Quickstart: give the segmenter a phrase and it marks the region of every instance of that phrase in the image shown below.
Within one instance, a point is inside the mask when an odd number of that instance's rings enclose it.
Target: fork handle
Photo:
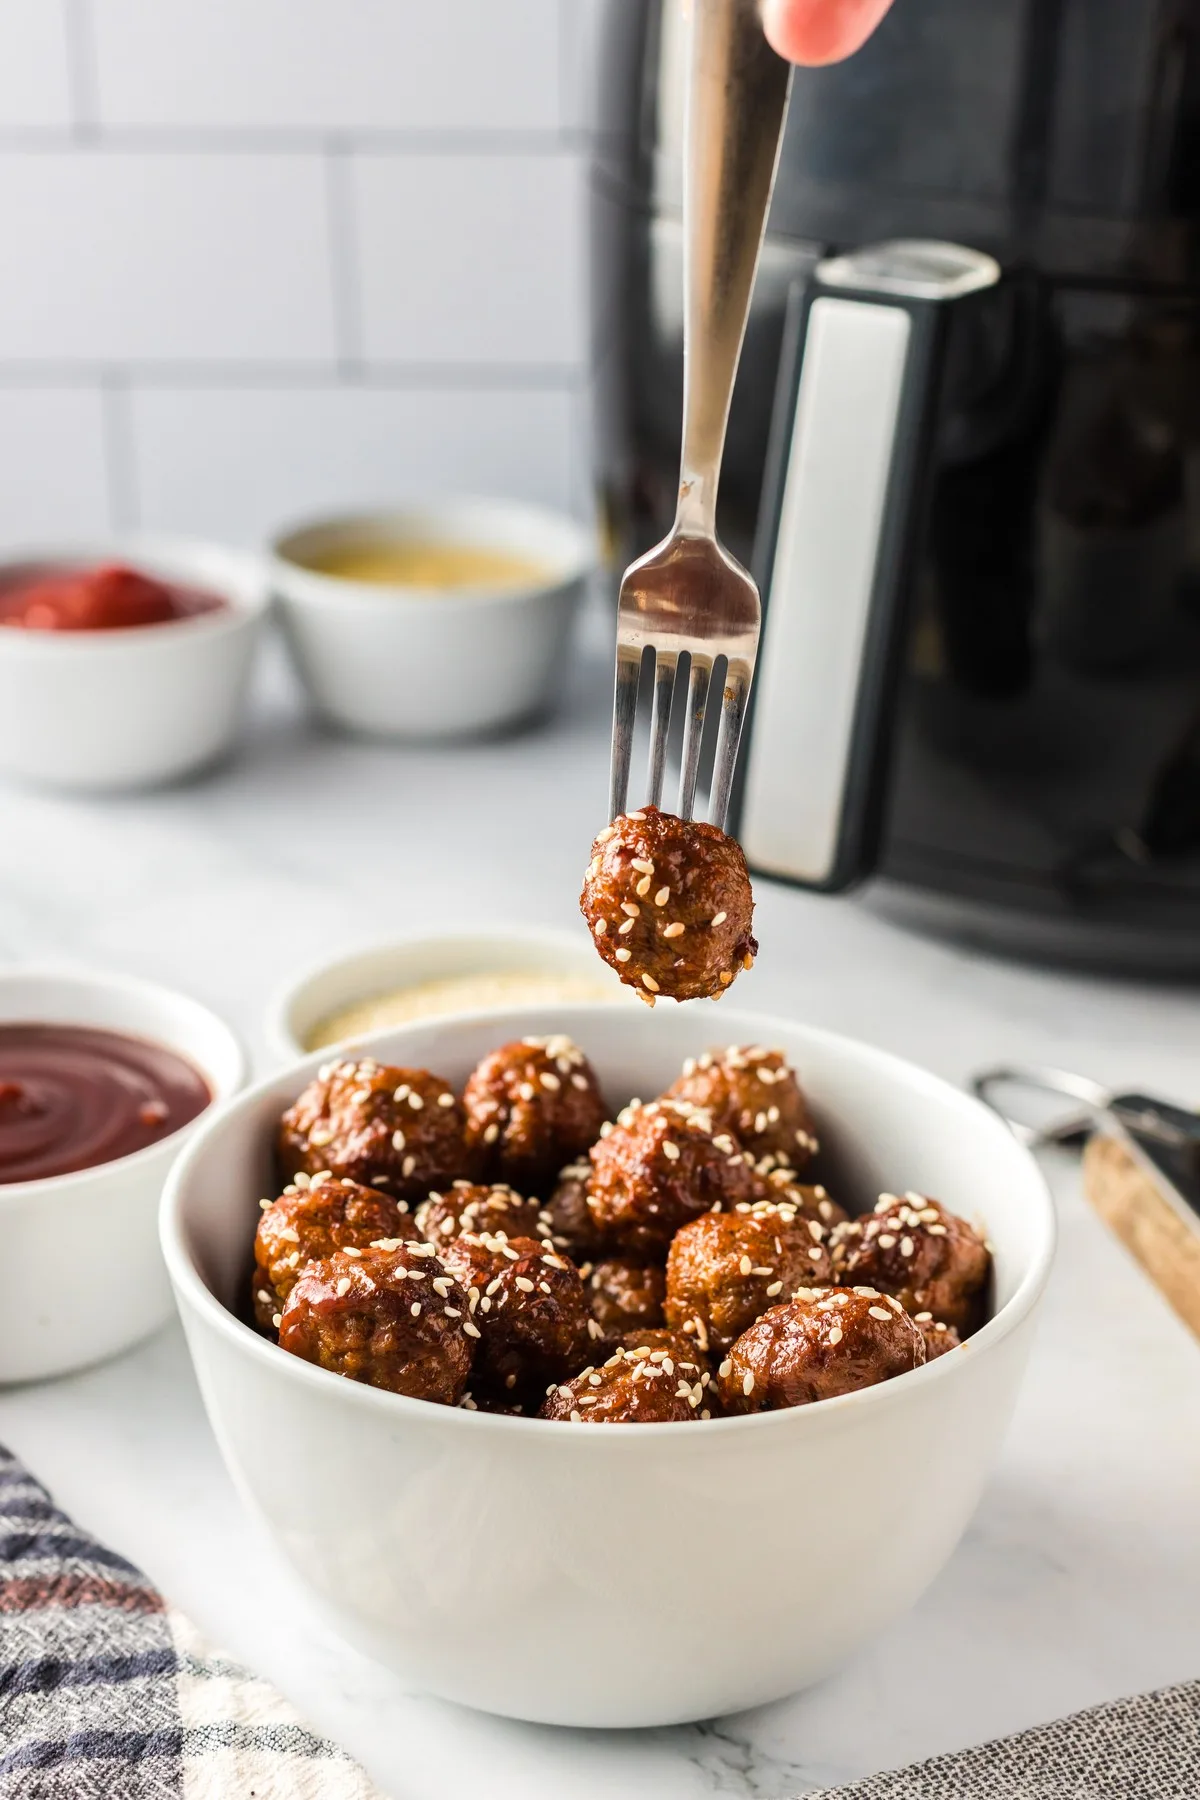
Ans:
[[[778,158],[792,70],[765,42],[757,0],[691,0],[691,37],[685,135],[684,235],[685,318],[683,438],[677,528],[691,534],[714,535],[716,494],[731,398]]]

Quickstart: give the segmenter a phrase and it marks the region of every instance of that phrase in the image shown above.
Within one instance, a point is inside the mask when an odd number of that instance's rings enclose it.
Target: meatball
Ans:
[[[592,1171],[590,1160],[583,1160],[564,1167],[559,1173],[558,1182],[548,1203],[547,1209],[553,1242],[578,1263],[603,1253],[604,1239],[588,1205],[587,1190]]]
[[[377,1240],[414,1239],[419,1235],[405,1203],[346,1179],[327,1178],[314,1184],[302,1173],[276,1200],[263,1207],[255,1238],[254,1311],[256,1323],[263,1328],[272,1326],[303,1267],[311,1261],[325,1259],[348,1244],[362,1250]]]
[[[704,1110],[665,1100],[627,1107],[590,1153],[592,1172],[588,1187],[588,1203],[594,1222],[611,1245],[647,1260],[664,1256],[676,1231],[690,1220],[715,1208],[725,1209],[769,1197],[772,1192],[728,1134],[714,1133],[710,1115]]]
[[[669,1349],[639,1347],[618,1349],[597,1368],[586,1368],[572,1380],[550,1388],[540,1413],[542,1418],[580,1423],[663,1423],[711,1417],[711,1375],[696,1364],[677,1364]]]
[[[834,1256],[838,1279],[850,1285],[864,1281],[898,1297],[910,1314],[925,1311],[961,1332],[969,1330],[988,1279],[991,1262],[990,1251],[979,1233],[965,1220],[922,1195],[910,1192],[901,1199],[885,1193],[873,1212],[841,1226],[835,1236]]]
[[[672,1242],[667,1263],[664,1313],[669,1326],[693,1333],[700,1347],[724,1350],[769,1308],[801,1287],[814,1287],[832,1280],[831,1264],[820,1224],[798,1217],[792,1208],[760,1206],[749,1212],[708,1213],[681,1228]]]
[[[711,1371],[707,1357],[696,1343],[694,1337],[684,1336],[684,1332],[674,1332],[664,1325],[654,1330],[638,1327],[630,1332],[622,1332],[618,1347],[622,1350],[643,1350],[649,1355],[650,1350],[665,1350],[673,1362],[679,1364],[689,1376],[694,1367],[699,1376]],[[706,1407],[710,1400],[704,1401]]]
[[[293,1286],[283,1310],[279,1340],[282,1349],[342,1376],[415,1398],[454,1406],[465,1389],[480,1332],[470,1319],[468,1295],[440,1263],[430,1245],[390,1240],[391,1247],[341,1248],[327,1258],[310,1263]]]
[[[809,1218],[822,1225],[828,1233],[848,1219],[850,1215],[828,1193],[823,1185],[809,1185],[798,1182],[792,1170],[780,1167],[766,1173],[766,1179],[773,1192],[772,1203],[793,1207],[799,1216]],[[763,1165],[759,1163],[759,1172],[763,1173]]]
[[[710,1050],[687,1062],[665,1096],[708,1108],[718,1130],[731,1132],[756,1161],[765,1158],[798,1171],[819,1148],[806,1100],[794,1073],[781,1052],[757,1045]]]
[[[738,844],[711,824],[683,820],[651,806],[619,817],[596,836],[579,903],[601,957],[650,1005],[659,994],[678,1000],[720,996],[742,970],[752,966],[758,947],[752,934],[753,898],[744,854]]]
[[[464,1091],[467,1142],[481,1170],[489,1177],[511,1183],[522,1191],[543,1192],[552,1184],[560,1167],[584,1153],[596,1139],[607,1112],[597,1079],[583,1052],[564,1036],[510,1042],[486,1056],[471,1074]]]
[[[431,1190],[473,1173],[464,1137],[464,1114],[449,1085],[427,1071],[390,1067],[368,1058],[327,1064],[282,1117],[278,1142],[280,1161],[287,1176],[324,1171],[352,1179],[415,1203]]]
[[[507,1394],[517,1401],[544,1392],[546,1385],[580,1367],[589,1352],[588,1312],[582,1281],[573,1265],[544,1242],[527,1237],[510,1238],[483,1233],[465,1233],[444,1249],[441,1256],[448,1270],[468,1289],[476,1292],[472,1316],[481,1335],[472,1386],[477,1402],[483,1393]]]
[[[924,1339],[926,1348],[926,1361],[931,1361],[962,1344],[962,1338],[956,1329],[942,1321],[934,1319],[931,1313],[923,1311],[912,1316]]]
[[[616,1336],[640,1329],[653,1329],[662,1326],[665,1277],[662,1268],[630,1258],[611,1258],[595,1263],[586,1279],[586,1292],[592,1317],[605,1335]]]
[[[504,1184],[483,1185],[457,1180],[445,1192],[434,1192],[417,1208],[415,1216],[417,1235],[439,1247],[465,1232],[503,1233],[510,1237],[549,1237],[549,1215],[540,1209],[536,1201],[527,1201]]]
[[[927,1360],[922,1332],[894,1298],[865,1287],[801,1290],[794,1298],[767,1311],[734,1342],[718,1370],[718,1388],[722,1404],[729,1413],[753,1413],[804,1405],[873,1385],[920,1366]]]

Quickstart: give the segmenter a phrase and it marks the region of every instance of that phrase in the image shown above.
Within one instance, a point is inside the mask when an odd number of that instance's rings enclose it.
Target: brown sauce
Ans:
[[[50,1178],[97,1166],[135,1153],[181,1129],[211,1103],[212,1095],[202,1075],[180,1055],[156,1043],[115,1032],[66,1024],[29,1022],[0,1025],[0,1184]]]

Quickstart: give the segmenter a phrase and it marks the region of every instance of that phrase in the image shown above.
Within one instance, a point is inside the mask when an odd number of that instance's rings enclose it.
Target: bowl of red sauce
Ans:
[[[33,549],[9,553],[0,563],[0,771],[63,787],[100,790],[152,785],[179,778],[216,761],[230,750],[241,720],[252,657],[269,606],[265,580],[257,559],[214,545],[148,539],[62,550]]]
[[[0,972],[0,1383],[59,1375],[119,1353],[163,1325],[173,1308],[157,1241],[156,1212],[165,1176],[192,1128],[245,1080],[245,1060],[237,1038],[213,1012],[187,996],[135,980],[67,971],[14,969]]]

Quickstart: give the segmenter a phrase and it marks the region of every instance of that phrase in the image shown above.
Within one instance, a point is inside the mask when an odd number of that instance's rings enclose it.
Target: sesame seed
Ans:
[[[739,1272],[744,1276],[750,1275],[752,1271],[752,1264],[749,1255],[744,1255],[740,1258],[739,1265]]]
[[[828,1333],[828,1343],[833,1347],[842,1340],[843,1332],[840,1326],[835,1325]]]
[[[552,1072],[542,1072],[539,1076],[540,1084],[550,1092],[558,1091],[561,1086],[560,1078]]]
[[[777,1280],[767,1286],[765,1292],[767,1297],[772,1298],[780,1293],[783,1285],[782,1280]]]
[[[901,1256],[907,1258],[912,1256],[914,1252],[914,1247],[913,1238],[906,1236],[900,1240],[899,1248]]]
[[[409,1155],[404,1158],[402,1165],[402,1175],[405,1179],[411,1177],[416,1167],[416,1160],[414,1156]]]
[[[282,1326],[282,1313],[275,1313],[272,1317],[272,1324],[277,1330]]]
[[[437,1102],[438,1106],[449,1109],[454,1106],[456,1100],[452,1092],[444,1092],[438,1096]]]
[[[651,879],[649,875],[645,875],[635,886],[635,891],[640,898],[644,898],[649,893]]]
[[[485,1129],[483,1135],[483,1142],[490,1145],[496,1142],[499,1136],[499,1125],[495,1122],[491,1122]]]
[[[625,919],[618,928],[619,935],[626,935],[634,929],[635,921],[632,919]]]
[[[683,922],[676,921],[664,926],[662,933],[663,937],[667,939],[674,939],[684,934],[685,926]]]
[[[535,1291],[535,1283],[527,1277],[519,1276],[515,1278],[515,1285],[521,1292],[531,1293]]]
[[[662,1145],[663,1154],[670,1160],[675,1161],[679,1159],[681,1153],[678,1145],[668,1139],[664,1139]]]
[[[652,993],[657,993],[659,990],[659,985],[655,978],[647,972],[643,972],[641,979],[644,986]]]
[[[466,1335],[478,1339],[482,1335],[479,1329],[468,1320],[464,1322],[462,1329]]]
[[[755,1379],[752,1372],[747,1371],[743,1378],[742,1385],[742,1390],[744,1395],[748,1396],[752,1393],[755,1383]]]
[[[362,1250],[354,1246],[344,1246],[341,1253],[352,1258],[360,1258],[362,1254]]]
[[[616,950],[615,955],[617,961],[622,963],[630,961],[631,953],[627,948],[621,947]]]
[[[610,840],[616,833],[616,827],[612,825],[608,825],[598,832],[595,841],[598,843],[604,843]]]
[[[405,1133],[399,1129],[392,1133],[392,1146],[396,1151],[401,1152],[405,1149],[406,1143]]]
[[[594,927],[594,934],[598,937],[604,936],[607,931],[607,920],[602,917],[596,920]]]
[[[896,1244],[896,1239],[894,1235],[890,1233],[880,1233],[877,1240],[879,1247],[886,1250],[891,1248]]]
[[[419,1111],[423,1109],[424,1102],[421,1096],[414,1092],[410,1092],[408,1096],[408,1103],[411,1109],[415,1111]]]
[[[720,911],[711,919],[711,925],[714,927],[718,926],[725,922],[728,914],[724,911]]]

